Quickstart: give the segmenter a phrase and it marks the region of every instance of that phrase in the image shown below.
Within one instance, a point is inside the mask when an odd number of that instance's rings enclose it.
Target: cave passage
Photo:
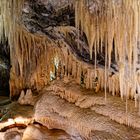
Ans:
[[[140,140],[140,57],[140,0],[0,0],[0,33],[1,44],[0,45],[0,140],[9,140],[18,138],[18,140],[41,140],[45,139],[52,140],[65,139],[74,140]]]

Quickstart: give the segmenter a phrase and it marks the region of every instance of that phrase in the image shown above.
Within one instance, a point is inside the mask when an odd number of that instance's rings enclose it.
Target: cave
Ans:
[[[0,140],[140,140],[140,0],[0,0]]]
[[[10,95],[9,87],[10,71],[10,52],[9,48],[8,41],[5,37],[5,40],[4,37],[2,42],[1,40],[0,47],[0,96],[3,97],[1,96],[5,97],[9,97]]]

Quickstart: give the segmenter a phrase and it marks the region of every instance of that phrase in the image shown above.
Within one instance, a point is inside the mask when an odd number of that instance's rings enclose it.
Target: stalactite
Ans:
[[[94,59],[95,61],[95,65],[94,63],[95,67],[95,78],[97,75],[96,71],[97,63],[97,43],[96,41],[94,45],[94,49],[95,55],[94,53],[95,57]]]
[[[77,70],[77,82],[80,86],[81,82],[81,64],[80,63],[76,65],[78,66]]]
[[[10,47],[12,69],[11,70],[11,77],[10,81],[11,85],[11,90],[14,90],[14,86],[18,89],[25,88],[28,84],[24,84],[29,80],[32,84],[29,85],[30,87],[34,85],[36,87],[43,86],[50,82],[50,77],[48,76],[50,72],[56,73],[56,68],[54,63],[54,59],[57,55],[60,60],[58,74],[59,72],[62,78],[64,75],[72,77],[80,84],[82,72],[84,76],[84,83],[87,89],[93,88],[93,79],[98,78],[99,85],[100,89],[105,89],[105,97],[106,95],[106,90],[109,86],[110,93],[111,91],[113,95],[120,93],[122,98],[127,95],[124,91],[124,87],[131,89],[131,92],[127,92],[128,97],[134,98],[135,91],[138,87],[136,71],[137,53],[137,45],[140,40],[140,21],[139,23],[140,15],[140,3],[138,0],[134,1],[130,1],[120,0],[116,5],[116,2],[111,0],[104,1],[101,5],[97,5],[97,7],[92,9],[89,0],[86,4],[86,0],[80,0],[75,1],[75,20],[78,33],[78,41],[79,43],[80,33],[79,29],[86,34],[89,46],[90,54],[90,58],[92,59],[93,50],[94,48],[95,62],[94,68],[76,58],[71,52],[68,46],[62,41],[58,42],[56,41],[54,42],[46,36],[34,34],[32,34],[27,31],[21,26],[20,19],[21,11],[23,4],[23,0],[17,2],[16,0],[11,1],[9,0],[8,1],[0,0],[1,10],[1,17],[2,21],[0,25],[0,35],[1,41],[3,38],[3,34],[9,39]],[[108,78],[109,74],[111,62],[113,47],[115,51],[115,59],[119,68],[119,74],[117,73]],[[105,70],[98,67],[96,58],[98,53],[103,52],[104,48],[106,53]],[[15,80],[13,75],[17,75],[16,72],[19,68],[20,77]],[[128,82],[129,80],[131,84],[125,83],[127,75],[129,75]],[[55,47],[57,48],[61,43],[62,49],[54,49]],[[63,29],[63,33],[67,34],[67,31]],[[17,81],[21,79],[21,83]],[[106,81],[110,78],[109,82]]]
[[[99,41],[100,39],[100,49],[102,52],[102,43],[103,41],[105,44],[105,51],[107,47],[107,59],[105,63],[107,64],[108,68],[109,69],[110,69],[113,46],[114,43],[115,57],[115,59],[120,69],[119,72],[120,74],[119,79],[121,98],[122,98],[127,95],[123,91],[124,87],[129,85],[124,83],[126,80],[127,75],[131,75],[128,80],[133,83],[134,83],[134,87],[132,91],[136,92],[136,82],[135,78],[130,78],[135,76],[136,71],[137,55],[137,46],[138,42],[140,39],[140,33],[139,29],[140,21],[139,23],[140,13],[140,5],[138,0],[134,1],[129,1],[121,0],[117,2],[116,1],[108,0],[106,2],[102,2],[102,4],[98,5],[95,4],[96,8],[95,9],[90,7],[90,4],[86,5],[84,0],[78,0],[76,6],[76,26],[81,28],[85,33],[86,34],[89,46],[90,54],[91,58],[92,58],[92,54],[93,44],[94,44],[95,48],[94,46],[95,55],[97,54]],[[95,69],[96,67],[96,56],[95,58]],[[86,22],[85,20],[83,17],[86,17]],[[96,37],[95,39],[95,35],[96,33]],[[107,76],[105,76],[105,80]],[[105,88],[106,90],[106,86],[105,84]],[[133,97],[133,93],[131,93],[132,95]],[[127,96],[130,96],[130,92],[129,95]],[[107,44],[106,42],[107,39]],[[106,72],[106,67],[105,70]]]
[[[8,37],[10,45],[13,45],[14,36],[13,36],[16,30],[15,31],[17,22],[17,20],[20,24],[20,21],[19,21],[22,10],[22,7],[24,3],[24,0],[16,1],[17,0],[10,1],[12,0],[4,1],[2,0],[0,1],[1,15],[2,20],[1,25],[1,31],[4,31],[4,33],[2,32],[0,33],[1,35],[0,37],[2,41],[3,37],[4,34],[7,38]]]
[[[104,82],[105,86],[104,85],[105,92],[105,103],[107,100],[107,55],[108,57],[107,50],[107,38],[105,44],[106,45],[105,52],[105,84]]]

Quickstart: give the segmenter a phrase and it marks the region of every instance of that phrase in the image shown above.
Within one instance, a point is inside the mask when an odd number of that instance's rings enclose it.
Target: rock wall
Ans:
[[[10,82],[10,86],[11,96],[19,95],[22,89],[30,89],[39,91],[40,90],[44,87],[48,85],[51,81],[52,80],[56,78],[60,78],[60,79],[64,78],[68,80],[70,77],[74,79],[77,83],[84,86],[88,89],[96,88],[95,87],[95,82],[98,83],[99,89],[105,89],[105,74],[104,69],[99,66],[95,70],[93,65],[85,62],[79,58],[77,54],[75,54],[77,53],[72,51],[70,46],[64,42],[62,38],[57,38],[57,40],[53,40],[46,36],[32,35],[34,34],[28,33],[26,30],[18,28],[20,29],[17,33],[18,41],[16,47],[15,53],[17,57],[17,58],[13,59],[13,64],[11,69]],[[117,73],[112,76],[111,71],[108,74],[110,78],[108,82],[106,80],[106,85],[108,89],[109,87],[110,92],[113,92],[113,96],[119,92],[119,78],[117,75]],[[63,28],[59,27],[54,30],[55,35],[58,32],[64,33],[64,37],[68,33],[75,31],[75,28],[71,27],[67,27]],[[23,46],[26,42],[26,46],[23,47]],[[96,79],[97,77],[97,81],[95,81]],[[111,85],[114,84],[114,86]],[[132,97],[134,96],[133,94]]]

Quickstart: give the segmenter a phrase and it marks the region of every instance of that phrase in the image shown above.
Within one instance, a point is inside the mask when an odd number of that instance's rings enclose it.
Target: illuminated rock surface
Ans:
[[[0,32],[0,37],[2,44],[7,38],[10,49],[10,96],[12,100],[19,100],[11,103],[7,101],[0,103],[2,111],[2,121],[12,117],[7,123],[14,123],[16,120],[22,124],[26,123],[27,127],[23,134],[23,139],[27,139],[32,136],[32,140],[39,135],[39,139],[49,137],[45,135],[46,129],[39,124],[32,124],[36,121],[49,128],[57,128],[65,131],[70,135],[64,134],[66,139],[87,139],[92,140],[97,139],[101,140],[105,139],[112,140],[136,140],[140,139],[140,72],[139,68],[140,40],[140,0],[74,0],[30,0],[25,0],[16,1],[18,0],[6,1],[0,0],[1,15]],[[6,134],[2,133],[1,136],[8,140],[9,135],[20,139],[20,135],[18,130],[12,130],[12,132]],[[31,130],[36,132],[36,135],[32,135]],[[19,113],[22,118],[17,119]],[[47,130],[50,136],[52,132]],[[35,106],[32,112],[33,107],[28,105]],[[3,121],[1,125],[3,129]],[[30,121],[31,125],[28,124]]]

